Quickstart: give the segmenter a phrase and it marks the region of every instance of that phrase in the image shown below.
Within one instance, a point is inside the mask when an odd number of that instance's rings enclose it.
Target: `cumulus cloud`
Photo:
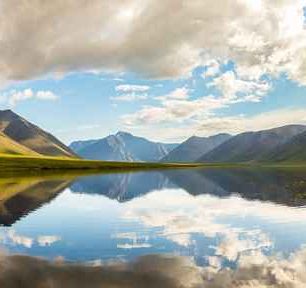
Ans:
[[[128,203],[122,216],[125,221],[140,221],[144,226],[153,229],[158,228],[158,236],[169,240],[183,247],[197,249],[199,244],[195,242],[194,234],[201,235],[208,238],[215,238],[219,239],[216,246],[210,248],[214,250],[214,262],[222,262],[224,259],[235,262],[243,256],[258,252],[272,251],[274,244],[267,232],[259,228],[251,227],[246,228],[219,219],[237,218],[246,219],[250,216],[255,222],[255,218],[275,226],[281,223],[298,223],[306,218],[306,212],[302,209],[296,209],[267,202],[263,203],[259,201],[251,201],[243,199],[237,196],[222,199],[211,195],[204,195],[193,198],[181,189],[165,189],[162,198],[159,191],[153,192],[139,199],[134,200]],[[167,203],[166,208],[162,203]]]
[[[150,86],[142,85],[136,85],[126,84],[122,84],[124,85],[120,85],[116,86],[115,90],[118,92],[145,92],[149,90],[150,90]]]
[[[232,71],[228,71],[218,77],[214,78],[212,82],[208,85],[218,88],[217,89],[221,92],[223,97],[230,99],[232,103],[237,102],[259,102],[263,96],[265,96],[271,87],[267,81],[253,80],[247,80],[241,79]]]
[[[201,97],[191,98],[189,89],[185,87],[177,88],[168,94],[154,98],[161,103],[157,106],[146,106],[132,114],[123,115],[121,118],[124,125],[130,126],[145,125],[151,125],[163,123],[169,123],[176,124],[184,121],[191,120],[195,121],[212,116],[216,110],[227,107],[236,103],[247,102],[259,102],[270,89],[270,85],[266,81],[248,80],[244,80],[238,79],[236,74],[232,71],[228,71],[220,76],[213,79],[210,85],[216,87],[221,93],[221,95],[205,95]]]
[[[231,288],[271,287],[278,288],[288,287],[293,288],[305,287],[306,283],[305,271],[306,261],[306,252],[305,247],[287,257],[266,256],[260,253],[244,256],[240,258],[236,269],[220,269],[216,260],[210,259],[213,265],[206,267],[198,267],[193,260],[187,257],[156,255],[147,255],[130,262],[104,263],[96,261],[90,265],[66,263],[62,260],[58,261],[47,261],[40,258],[15,255],[16,256],[1,255],[0,262],[0,283],[2,288],[18,288],[21,282],[23,288],[56,287],[112,287],[116,288],[123,287],[132,288],[137,287],[191,288],[205,287],[210,288],[220,288],[224,287]]]
[[[133,93],[126,93],[128,94],[124,94],[116,96],[111,97],[110,99],[114,101],[121,102],[131,102],[140,100],[144,100],[148,99],[148,94],[146,93],[141,94]]]
[[[34,239],[31,239],[33,238],[18,234],[13,230],[9,230],[7,233],[7,239],[9,239],[12,243],[16,245],[20,245],[25,247],[27,248],[31,248],[34,242]]]
[[[43,247],[50,246],[56,242],[60,241],[61,239],[61,237],[53,235],[42,235],[37,238],[37,242],[39,245],[39,246]]]
[[[128,126],[147,125],[163,123],[175,123],[190,119],[198,116],[204,114],[208,115],[213,110],[220,108],[225,107],[231,103],[231,100],[224,98],[217,98],[213,96],[208,96],[194,99],[190,99],[189,94],[189,90],[186,87],[178,88],[166,95],[156,97],[156,100],[160,101],[160,106],[145,106],[140,110],[132,114],[123,115],[121,118],[124,124]]]
[[[13,229],[9,229],[8,231],[4,231],[0,236],[2,236],[0,238],[1,242],[9,243],[11,244],[24,246],[26,248],[32,248],[33,244],[37,244],[42,247],[50,246],[56,242],[60,241],[61,237],[54,235],[41,235],[36,238],[31,237],[23,235],[18,233]]]
[[[219,62],[215,60],[212,60],[208,63],[207,63],[205,72],[202,75],[203,78],[212,77],[213,77],[220,73],[220,64]]]
[[[288,108],[269,111],[250,116],[243,115],[225,116],[207,113],[197,114],[197,111],[201,111],[198,104],[205,106],[205,101],[192,102],[189,104],[190,110],[186,109],[187,115],[200,115],[197,117],[189,117],[189,121],[181,121],[174,120],[173,116],[166,113],[164,109],[159,107],[155,108],[151,107],[146,107],[140,111],[136,112],[134,115],[122,116],[123,124],[127,127],[131,127],[135,133],[140,134],[156,141],[182,141],[194,135],[203,136],[210,136],[222,132],[226,132],[232,134],[236,134],[248,131],[256,131],[274,128],[290,124],[299,124],[306,125],[306,109],[300,108]],[[218,105],[210,100],[207,105]],[[164,123],[160,120],[163,119]]]
[[[12,0],[0,2],[0,62],[1,78],[14,80],[34,78],[50,73],[63,73],[82,70],[132,71],[150,77],[177,77],[186,75],[197,66],[207,63],[207,59],[233,60],[236,64],[239,77],[257,79],[266,74],[277,76],[281,73],[285,73],[292,79],[301,84],[306,84],[306,42],[303,10],[304,0],[283,0],[279,1],[261,0],[256,1],[226,0],[190,1],[132,0],[111,2],[106,0],[78,1],[70,0],[66,1]]]
[[[114,235],[112,235],[112,238],[119,240],[128,240],[128,243],[117,243],[117,248],[122,249],[130,249],[149,248],[153,246],[149,243],[148,244],[149,238],[149,236],[143,235],[138,235],[138,234],[134,232],[129,232],[131,233],[118,233]]]
[[[124,84],[120,85],[117,85],[115,88],[116,91],[121,94],[110,98],[111,100],[119,102],[130,102],[140,100],[146,100],[148,97],[148,93],[146,93],[150,90],[151,86],[144,85]]]
[[[13,107],[17,105],[18,103],[33,99],[33,100],[52,101],[59,99],[59,97],[51,91],[47,90],[46,91],[42,90],[36,92],[31,89],[25,89],[20,91],[12,90],[8,92],[3,94],[2,97],[3,102],[8,104],[8,105]]]
[[[261,130],[270,129],[283,126],[290,124],[297,124],[306,125],[306,109],[300,108],[285,108],[257,114],[258,115],[249,116],[241,115],[225,117],[220,117],[216,116],[209,118],[199,120],[195,125],[194,129],[200,134],[213,134],[220,130],[235,134],[241,133],[247,131],[257,131]]]

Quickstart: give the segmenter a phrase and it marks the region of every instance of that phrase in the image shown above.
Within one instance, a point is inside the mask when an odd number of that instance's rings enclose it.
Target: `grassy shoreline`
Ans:
[[[152,169],[187,168],[191,168],[200,167],[204,164],[194,163],[162,163],[154,162],[150,163],[144,162],[123,162],[101,161],[92,160],[72,159],[67,158],[45,157],[22,156],[10,155],[0,155],[0,170],[3,171],[26,170],[120,170]]]
[[[168,163],[150,162],[152,163],[144,162],[122,162],[102,161],[64,158],[48,157],[18,156],[20,155],[0,155],[0,172],[29,171],[71,170],[80,171],[80,170],[103,171],[110,171],[117,170],[121,171],[126,170],[138,170],[161,169],[193,168],[202,168],[207,167],[214,168],[233,168],[237,167],[244,168],[262,168],[306,168],[306,163],[296,162],[298,163],[279,162],[273,163],[268,162],[264,163],[190,163]]]

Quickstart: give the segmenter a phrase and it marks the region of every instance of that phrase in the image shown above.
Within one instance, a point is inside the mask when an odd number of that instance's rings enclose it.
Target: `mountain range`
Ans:
[[[97,160],[120,161],[127,161],[131,162],[136,161],[153,162],[157,162],[167,155],[171,151],[179,144],[169,144],[153,142],[141,137],[138,137],[126,132],[118,132],[117,134],[96,140],[80,141],[74,142],[69,146],[75,153],[84,158]]]
[[[306,147],[304,137],[298,136],[306,131],[306,126],[300,125],[288,125],[282,127],[266,130],[255,132],[248,132],[237,135],[231,138],[198,159],[199,162],[235,162],[266,161],[273,161],[278,159],[283,161],[306,160],[305,154]],[[304,152],[304,158],[299,158],[303,155],[296,151]],[[292,155],[298,153],[298,154],[292,158]],[[282,154],[286,151],[286,156]]]
[[[174,149],[163,158],[161,162],[195,162],[198,158],[212,150],[216,147],[220,145],[227,140],[231,138],[231,135],[227,134],[219,134],[209,137],[199,137],[195,136],[191,137]]]
[[[145,138],[136,136],[126,132],[121,132],[99,139],[72,142],[68,147],[51,134],[38,127],[10,110],[2,110],[0,114],[0,154],[21,155],[37,157],[48,156],[71,158],[80,158],[96,160],[137,162],[210,162],[215,163],[254,162],[306,162],[306,126],[300,125],[291,125],[265,130],[253,132],[246,132],[233,136],[226,134],[220,134],[208,137],[200,137],[194,136],[179,144],[162,143],[151,141]]]
[[[306,126],[300,125],[288,125],[281,127],[253,132],[246,132],[233,136],[225,133],[215,135],[208,137],[201,137],[193,136],[180,144],[169,144],[153,142],[141,137],[137,137],[125,132],[118,132],[118,133],[99,140],[78,141],[71,143],[70,148],[82,158],[101,160],[126,161],[137,161],[184,162],[228,162],[249,162],[300,161],[306,161]]]

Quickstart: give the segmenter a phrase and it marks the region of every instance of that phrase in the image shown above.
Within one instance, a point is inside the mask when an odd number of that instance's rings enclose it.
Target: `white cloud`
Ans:
[[[129,102],[141,100],[145,100],[148,99],[148,94],[146,93],[139,94],[135,93],[126,93],[128,94],[124,94],[112,97],[110,99],[114,101],[123,102]]]
[[[269,83],[265,81],[244,79],[241,78],[232,71],[228,71],[218,77],[214,78],[210,85],[215,87],[221,92],[223,97],[232,100],[232,102],[259,102],[266,94],[271,88]]]
[[[37,275],[37,266],[41,275],[48,275],[47,282],[52,283],[54,287],[109,287],[110,279],[113,287],[122,287],[122,283],[128,283],[130,287],[148,287],[148,274],[154,287],[170,288],[170,287],[193,288],[203,287],[208,288],[251,288],[258,287],[265,288],[269,287],[278,288],[301,288],[306,286],[305,266],[306,262],[306,249],[302,248],[288,256],[282,255],[267,256],[261,253],[256,252],[250,255],[243,255],[239,260],[236,267],[221,269],[218,259],[210,258],[211,265],[207,267],[199,267],[192,258],[172,255],[147,255],[128,262],[116,261],[106,262],[99,259],[87,262],[83,265],[76,265],[65,261],[60,257],[54,261],[49,261],[35,257],[10,255],[2,254],[0,260],[0,264],[5,268],[0,270],[0,283],[5,286],[9,283],[15,283],[22,279],[22,283],[35,287],[41,285],[42,281]]]
[[[120,249],[135,249],[144,248],[148,248],[152,247],[152,245],[147,243],[134,243],[128,244],[130,243],[126,243],[124,244],[117,244],[117,248]]]
[[[196,119],[191,117],[188,121],[172,121],[173,117],[166,114],[164,108],[156,108],[148,107],[139,112],[134,115],[124,116],[122,119],[126,126],[130,127],[133,132],[156,141],[182,141],[194,135],[203,136],[209,136],[223,132],[225,133],[236,134],[248,131],[256,131],[278,127],[293,124],[297,124],[306,125],[306,109],[300,108],[291,108],[279,109],[250,116],[245,115],[227,116],[218,116],[214,114],[204,113],[200,114]],[[192,102],[193,107],[187,115],[195,115],[199,102]],[[209,105],[218,105],[212,101]],[[165,123],[161,123],[160,119],[164,119]],[[146,123],[151,123],[146,125]]]
[[[212,77],[213,77],[220,73],[220,63],[218,61],[214,60],[210,61],[209,62],[204,73],[202,75],[203,78]]]
[[[123,115],[121,118],[124,125],[130,126],[145,125],[154,125],[162,123],[171,123],[176,125],[177,123],[190,120],[198,120],[206,116],[207,117],[212,115],[216,110],[227,107],[239,102],[258,102],[270,88],[269,84],[262,82],[241,80],[236,78],[235,74],[232,72],[228,72],[214,79],[211,85],[215,86],[222,92],[222,96],[217,96],[209,95],[191,99],[189,94],[190,92],[186,87],[178,88],[168,94],[154,98],[160,101],[159,106],[146,106],[132,114]]]
[[[234,217],[238,221],[239,218],[245,221],[250,217],[259,223],[263,221],[267,224],[272,225],[276,229],[280,223],[299,223],[305,219],[306,215],[305,209],[294,209],[294,208],[267,202],[253,201],[246,200],[237,196],[232,196],[228,198],[220,198],[209,195],[204,195],[195,197],[191,197],[184,191],[180,189],[165,189],[161,191],[152,192],[144,197],[129,202],[122,217],[127,221],[140,221],[145,227],[154,228],[158,228],[159,236],[174,242],[178,245],[186,247],[197,245],[192,239],[194,234],[198,234],[211,238],[217,237],[221,241],[218,241],[216,247],[209,247],[215,250],[213,256],[232,261],[237,261],[242,255],[249,255],[257,251],[264,251],[273,248],[274,244],[271,240],[266,231],[254,227],[248,228],[220,219],[226,219]],[[164,203],[167,203],[166,208]]]
[[[35,96],[36,99],[45,100],[57,100],[58,98],[59,97],[52,92],[50,91],[38,91]]]
[[[117,248],[122,249],[132,249],[145,248],[149,248],[153,246],[149,243],[148,244],[149,238],[150,237],[143,235],[138,235],[137,233],[133,232],[128,232],[126,233],[118,233],[114,235],[112,235],[112,238],[114,238],[118,240],[129,240],[129,242],[127,243],[117,243]]]
[[[145,92],[149,90],[150,90],[150,86],[143,85],[139,85],[123,84],[124,85],[120,85],[116,86],[115,90],[118,92]]]
[[[48,236],[46,235],[47,236],[42,235],[44,236],[39,236],[37,239],[37,241],[39,245],[39,246],[43,247],[50,246],[56,242],[60,241],[61,239],[61,237],[53,235]]]
[[[26,236],[17,234],[15,230],[9,230],[7,233],[7,237],[10,241],[16,245],[21,245],[27,248],[31,248],[34,242],[34,239],[31,238]]]
[[[12,90],[7,93],[6,92],[3,96],[4,100],[5,98],[4,102],[13,107],[17,105],[18,103],[26,101],[32,99],[48,101],[53,101],[58,99],[59,97],[51,91],[45,90],[47,91],[43,91],[43,90],[35,92],[31,89],[25,89],[21,91]]]
[[[283,126],[290,124],[297,124],[306,125],[306,109],[300,108],[285,108],[262,113],[256,115],[250,116],[241,115],[229,117],[219,117],[215,116],[210,118],[200,120],[196,126],[195,130],[200,134],[202,133],[207,134],[213,134],[219,131],[223,131],[231,133],[236,134],[247,131],[257,131],[261,130],[270,129]]]
[[[34,1],[11,0],[1,2],[0,15],[0,65],[2,78],[8,80],[27,79],[53,73],[65,73],[78,70],[97,71],[132,71],[146,76],[163,78],[185,76],[194,68],[207,62],[207,59],[231,60],[236,63],[239,76],[259,79],[261,75],[268,74],[276,77],[282,73],[286,73],[292,79],[302,84],[306,84],[306,42],[303,10],[304,0],[283,0],[279,1],[263,0],[254,1],[228,0],[184,1],[170,0],[166,1],[137,0],[117,1],[97,0],[78,2],[70,0]]]
[[[148,93],[147,93],[150,89],[152,87],[145,85],[137,85],[127,84],[124,84],[120,85],[116,85],[115,90],[121,94],[110,98],[111,100],[119,102],[130,102],[142,100],[146,100],[148,97]]]
[[[155,97],[155,99],[163,101],[166,100],[185,100],[189,98],[189,89],[185,87],[180,87],[182,88],[177,88],[169,93],[170,94],[162,95],[164,96]]]
[[[61,240],[61,237],[54,235],[44,235],[38,236],[35,240],[35,238],[19,234],[15,230],[11,229],[8,230],[3,232],[3,233],[0,238],[1,242],[10,242],[14,244],[15,245],[20,245],[25,247],[26,248],[32,248],[33,244],[37,243],[38,245],[42,247],[51,246],[52,244]]]

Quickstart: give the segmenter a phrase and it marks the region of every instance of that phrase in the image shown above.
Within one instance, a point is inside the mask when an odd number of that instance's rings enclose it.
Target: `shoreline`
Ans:
[[[0,172],[16,172],[21,171],[26,172],[26,170],[35,171],[50,171],[55,170],[59,171],[63,170],[80,171],[92,171],[101,172],[145,170],[168,169],[200,168],[306,168],[306,163],[296,162],[298,163],[280,162],[236,163],[173,163],[151,162],[126,162],[106,161],[75,159],[71,158],[45,157],[22,156],[16,155],[0,155]]]

